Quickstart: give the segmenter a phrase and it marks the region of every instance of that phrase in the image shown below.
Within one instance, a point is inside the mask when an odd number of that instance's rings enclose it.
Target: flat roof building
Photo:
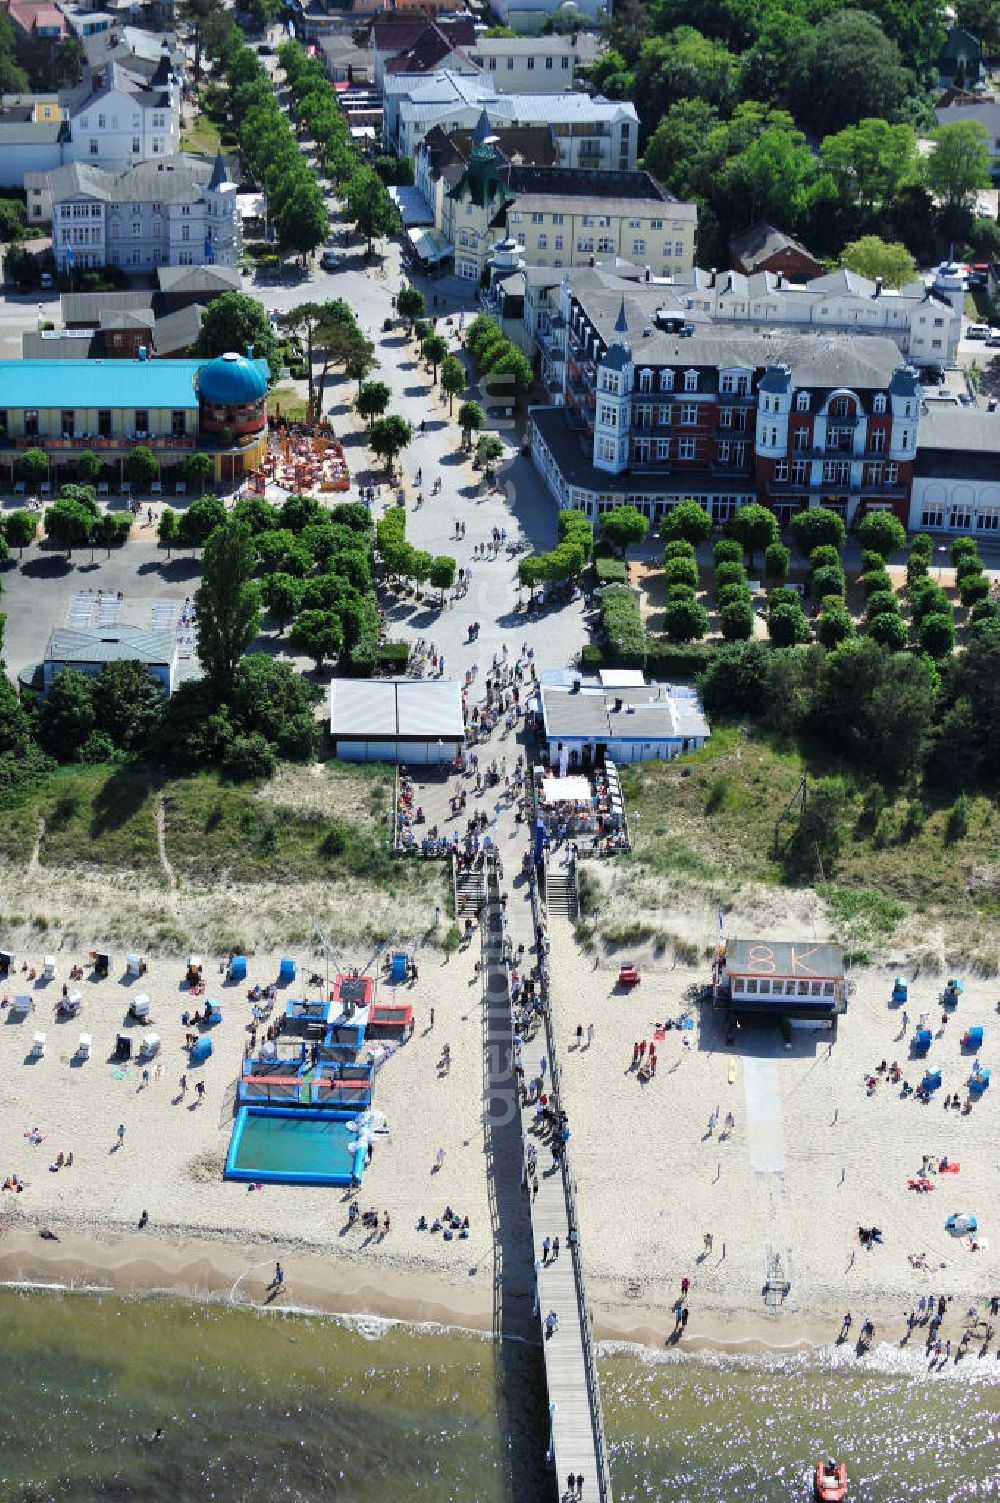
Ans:
[[[176,686],[179,657],[179,650],[174,631],[149,629],[117,624],[109,627],[88,629],[58,628],[51,633],[42,666],[43,687],[47,689],[54,675],[66,668],[71,667],[88,674],[97,674],[105,664],[120,661],[140,661],[170,696]]]
[[[330,731],[338,758],[350,761],[381,761],[400,764],[429,765],[453,761],[464,747],[465,729],[460,684],[452,680],[367,680],[340,678],[330,683]]]
[[[550,765],[576,769],[602,765],[606,759],[624,763],[671,758],[703,745],[711,732],[696,692],[679,686],[653,683],[612,688],[578,678],[569,685],[543,683],[540,692],[541,714]]]
[[[828,943],[732,939],[724,942],[716,959],[713,986],[716,1005],[743,1011],[778,1012],[797,1017],[833,1017],[846,1010],[848,990],[843,951],[840,946]]]

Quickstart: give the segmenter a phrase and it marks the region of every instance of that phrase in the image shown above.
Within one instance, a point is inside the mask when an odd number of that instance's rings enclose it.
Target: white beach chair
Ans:
[[[46,955],[43,959],[42,979],[47,980],[51,980],[55,978],[56,974],[56,960],[54,956]]]
[[[160,1046],[160,1036],[154,1032],[148,1032],[142,1036],[141,1051],[142,1056],[149,1058],[154,1056],[159,1052]]]
[[[45,1057],[47,1034],[43,1031],[38,1031],[34,1035],[31,1053],[34,1057],[41,1058]]]
[[[90,1058],[91,1054],[92,1039],[90,1033],[81,1033],[79,1037],[77,1049],[77,1057],[81,1060],[86,1060]]]

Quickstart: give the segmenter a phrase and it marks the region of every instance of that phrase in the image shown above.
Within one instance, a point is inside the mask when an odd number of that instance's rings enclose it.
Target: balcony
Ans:
[[[194,448],[195,440],[193,435],[160,435],[123,434],[114,436],[53,437],[48,435],[20,436],[12,438],[8,435],[0,435],[0,447],[20,449],[40,448],[53,455],[91,450],[98,453],[130,449],[139,445],[148,447],[154,451]]]
[[[720,391],[717,395],[718,405],[726,407],[755,407],[757,400],[756,394],[752,392],[724,392]]]

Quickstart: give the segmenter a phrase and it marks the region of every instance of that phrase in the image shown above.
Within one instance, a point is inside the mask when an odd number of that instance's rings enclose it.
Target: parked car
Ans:
[[[988,347],[1000,347],[1000,328],[991,328],[988,336],[985,342]]]
[[[322,252],[320,264],[323,270],[328,271],[335,271],[339,266],[340,262],[340,258],[337,252],[333,249],[327,248]]]
[[[971,340],[987,340],[991,332],[990,328],[987,324],[977,323],[968,325],[965,334],[966,339]]]
[[[40,276],[40,285],[43,290],[51,290],[53,287],[53,275],[49,272],[42,272]]]

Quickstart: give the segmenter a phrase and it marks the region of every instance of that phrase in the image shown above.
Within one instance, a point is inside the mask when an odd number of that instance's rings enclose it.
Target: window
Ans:
[[[598,450],[600,458],[610,462],[616,460],[617,448],[615,440],[603,436],[599,441]]]
[[[60,418],[60,430],[63,436],[72,436],[75,426],[75,415],[73,410],[62,410]]]
[[[177,437],[186,435],[186,428],[187,414],[182,410],[173,410],[171,416],[171,432],[173,436]]]
[[[600,216],[597,221],[598,228],[611,228],[611,220],[610,216]]]
[[[552,218],[552,225],[562,225],[564,222],[564,217],[562,213],[553,213]]]
[[[903,450],[909,449],[910,445],[910,434],[908,430],[903,430],[900,435],[899,442],[899,448]]]
[[[663,221],[660,219],[652,219],[650,222],[650,230],[662,230],[663,226]]]
[[[808,412],[810,405],[810,397],[808,392],[804,391],[799,391],[796,397],[796,412]]]
[[[674,371],[669,368],[661,370],[660,383],[660,387],[661,391],[672,391],[674,387]]]
[[[643,438],[634,440],[634,456],[636,461],[640,463],[648,463],[650,459],[651,444],[649,439]]]
[[[684,383],[684,388],[685,392],[696,392],[698,389],[698,371],[690,370],[685,372]]]
[[[132,138],[132,154],[139,155],[141,150],[141,144],[140,139],[137,135]]]
[[[869,434],[868,445],[869,450],[874,453],[880,453],[884,452],[885,442],[885,432],[881,429],[875,429]]]
[[[601,381],[602,389],[608,392],[616,394],[619,392],[619,375],[615,372],[602,370],[601,375]]]
[[[646,243],[644,239],[640,238],[635,238],[632,243],[633,254],[645,254]]]
[[[696,453],[696,444],[694,438],[681,438],[678,443],[678,458],[681,460],[694,460]]]
[[[89,144],[89,154],[94,157],[99,156],[99,143],[97,139],[91,137]]]
[[[490,71],[496,71],[497,67],[497,59],[495,56],[491,56],[488,60],[488,66]]]
[[[102,112],[98,116],[98,122],[97,127],[100,131],[106,129],[106,117]]]
[[[544,212],[533,211],[531,215],[531,222],[535,224],[540,224],[544,223]]]
[[[630,219],[628,222],[628,229],[635,230],[641,228],[641,221],[638,219]]]
[[[718,416],[720,428],[728,429],[733,426],[733,410],[727,407],[720,408]]]
[[[98,411],[98,432],[99,436],[108,438],[112,436],[112,414],[110,410],[103,409]]]
[[[513,71],[514,67],[514,60],[513,56],[508,56],[507,60],[507,71]]]
[[[138,237],[141,233],[141,223],[138,221],[133,221],[131,227],[131,232],[133,237]]]
[[[563,243],[563,236],[557,234],[554,238],[554,248],[556,251],[560,251],[564,248]]]
[[[674,254],[676,258],[682,258],[685,253],[684,242],[679,240],[674,243]]]
[[[594,223],[595,223],[594,216],[590,215],[583,215],[581,222],[584,227],[593,227]]]
[[[602,402],[598,410],[598,421],[604,426],[617,426],[617,408],[610,404],[603,404]]]
[[[593,253],[594,247],[594,241],[592,237],[588,238],[580,237],[577,242],[577,250],[581,253]]]
[[[835,417],[848,417],[853,415],[853,407],[849,398],[841,396],[834,399],[831,408],[831,414]]]
[[[808,428],[804,427],[798,427],[793,431],[792,438],[792,446],[794,451],[802,452],[808,450],[810,439],[810,432]]]
[[[769,978],[761,978],[759,981],[759,993],[762,995],[769,995],[771,990],[771,982]]]
[[[658,461],[665,461],[669,460],[670,444],[670,439],[659,439],[656,443],[656,457]]]
[[[976,522],[977,531],[1000,531],[1000,510],[987,508],[978,510]]]
[[[691,426],[696,424],[698,416],[698,408],[696,404],[686,404],[681,405],[681,424],[685,426]]]
[[[717,448],[718,461],[721,465],[730,463],[730,444],[728,440],[719,441]]]
[[[149,413],[147,409],[136,409],[134,414],[135,420],[135,432],[142,434],[150,432]]]
[[[24,415],[24,431],[26,436],[31,437],[37,437],[38,433],[38,413],[37,409],[26,409]]]
[[[544,233],[540,233],[537,238],[537,246],[538,250],[543,250],[547,249],[547,235]]]
[[[921,519],[921,526],[924,528],[941,528],[944,524],[944,515],[943,508],[939,507],[931,507],[923,509]]]
[[[651,393],[653,388],[653,374],[651,370],[647,369],[642,369],[639,374],[639,391],[642,393]]]
[[[773,480],[780,482],[787,482],[789,475],[789,467],[788,462],[784,460],[780,460],[775,463]]]
[[[568,71],[569,67],[569,59],[566,55],[561,58],[561,66],[563,71]]]
[[[533,71],[535,64],[535,60],[533,56],[529,55],[526,60],[526,63],[528,71]]]
[[[613,253],[615,249],[615,243],[613,237],[599,237],[597,248],[599,253]]]
[[[878,393],[874,396],[873,403],[873,412],[876,414],[884,414],[886,410],[886,398],[884,393]]]
[[[190,225],[182,225],[181,230],[181,238],[182,242],[188,242],[190,239]]]
[[[181,206],[181,213],[182,217],[190,216],[191,208],[189,204],[185,204]]]
[[[545,57],[545,67],[548,72],[553,70],[554,61],[553,57],[550,55]]]
[[[800,485],[808,485],[810,477],[809,472],[810,466],[804,461],[793,461],[791,468],[791,480],[793,484]]]
[[[899,468],[898,463],[892,462],[887,462],[885,471],[886,479],[886,483],[890,485],[894,485],[898,483],[899,475]]]
[[[758,983],[756,978],[746,978],[744,982],[744,990],[747,995],[753,995],[757,993]]]

